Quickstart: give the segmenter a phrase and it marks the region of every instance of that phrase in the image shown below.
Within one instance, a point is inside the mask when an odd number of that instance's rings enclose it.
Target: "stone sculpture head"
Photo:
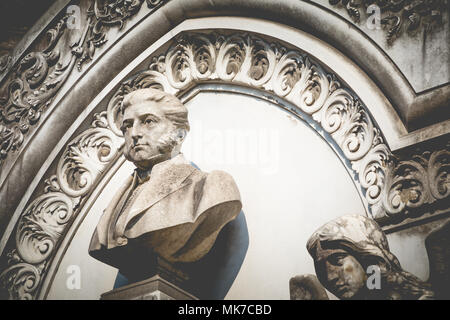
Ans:
[[[324,287],[341,299],[424,299],[434,297],[427,284],[410,273],[403,270],[397,258],[390,251],[386,236],[375,221],[362,215],[345,215],[329,222],[317,230],[310,238],[307,243],[307,248],[314,261],[317,277]],[[380,282],[380,288],[369,289],[366,282],[367,278],[367,268],[374,265],[379,267],[381,277]]]
[[[188,113],[187,109],[177,97],[159,90],[148,88],[134,91],[126,95],[123,100],[121,110],[122,115],[121,130],[125,139],[125,143],[124,154],[126,159],[132,162],[139,168],[143,170],[148,170],[156,164],[169,159],[178,154],[182,143],[189,129],[188,117]]]

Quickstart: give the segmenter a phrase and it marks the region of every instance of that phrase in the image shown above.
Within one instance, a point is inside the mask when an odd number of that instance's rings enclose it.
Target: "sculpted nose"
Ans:
[[[130,133],[133,140],[135,141],[139,140],[142,136],[142,132],[138,125],[134,125],[133,126]]]
[[[330,272],[327,274],[328,282],[333,283],[333,284],[337,282],[338,278],[338,275],[334,272]]]
[[[327,278],[328,282],[334,285],[338,282],[339,278],[338,270],[332,266],[332,265],[327,262]]]

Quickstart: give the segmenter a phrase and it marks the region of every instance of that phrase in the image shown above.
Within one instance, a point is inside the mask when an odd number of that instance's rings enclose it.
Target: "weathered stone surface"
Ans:
[[[339,298],[357,300],[364,299],[398,299],[413,300],[434,299],[436,296],[430,285],[402,268],[397,258],[390,251],[386,236],[375,221],[362,215],[345,215],[328,222],[317,230],[308,240],[307,248],[314,261],[317,276],[322,285]]]
[[[289,283],[290,295],[290,300],[329,300],[328,296],[325,290],[315,275],[308,274],[306,275],[299,275],[294,277],[290,279]]]
[[[431,232],[425,241],[430,265],[430,274],[429,281],[436,293],[438,299],[450,300],[450,221],[447,222]]]
[[[416,92],[421,92],[431,89],[436,89],[450,81],[450,73],[448,68],[442,66],[450,65],[449,24],[449,18],[448,4],[447,0],[425,1],[415,1],[411,0],[399,1],[380,1],[376,0],[368,1],[364,0],[352,1],[328,0],[314,0],[318,5],[328,8],[356,26],[385,51],[409,81]],[[420,119],[416,126],[422,126],[424,118],[415,118]],[[424,110],[423,105],[413,111]],[[434,95],[435,99],[439,99],[439,95]],[[411,113],[410,118],[416,117]]]

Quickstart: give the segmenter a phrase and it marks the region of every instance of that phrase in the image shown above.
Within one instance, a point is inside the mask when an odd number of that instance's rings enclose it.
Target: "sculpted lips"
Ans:
[[[140,149],[144,148],[144,147],[148,145],[145,144],[137,144],[132,147],[133,150]]]
[[[347,287],[346,285],[342,285],[342,286],[337,287],[337,291],[340,293],[343,293],[347,291]]]

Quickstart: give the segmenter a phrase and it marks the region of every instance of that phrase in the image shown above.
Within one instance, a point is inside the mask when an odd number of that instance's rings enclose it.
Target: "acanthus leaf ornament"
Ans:
[[[387,164],[390,158],[390,153],[386,145],[382,143],[378,143],[372,148],[364,159],[356,163],[359,180],[362,186],[366,191],[366,199],[372,207],[372,214],[375,219],[384,217],[385,213],[383,208],[380,204],[380,198],[381,198],[385,182],[386,169],[388,166]]]
[[[33,264],[37,264],[43,262],[49,255],[52,251],[56,243],[64,231],[64,227],[72,216],[73,212],[72,208],[74,205],[71,199],[64,194],[59,192],[51,192],[38,198],[25,210],[25,214],[20,219],[17,227],[16,236],[17,252],[24,261]]]
[[[27,54],[19,63],[14,73],[14,79],[8,84],[7,88],[6,97],[0,98],[0,121],[4,123],[0,125],[0,169],[2,162],[10,151],[15,151],[19,149],[23,142],[24,136],[28,131],[30,127],[39,121],[42,111],[50,104],[53,97],[63,84],[70,72],[70,65],[73,64],[73,59],[66,65],[62,65],[58,51],[55,47],[57,42],[66,29],[66,21],[68,16],[67,15],[58,21],[55,27],[47,32],[49,36],[49,42],[46,48],[40,52],[32,52]]]
[[[444,149],[431,152],[427,151],[418,154],[414,154],[410,159],[401,161],[392,156],[389,165],[389,169],[386,176],[386,181],[383,199],[383,206],[389,216],[408,215],[409,211],[420,207],[425,204],[430,204],[448,198],[450,194],[450,147],[448,144]]]
[[[115,27],[122,29],[126,21],[133,17],[140,9],[145,0],[92,0],[92,4],[87,13],[88,18],[79,40],[72,46],[71,57],[62,57],[59,52],[60,40],[64,34],[68,33],[67,21],[71,14],[64,15],[47,33],[49,40],[44,50],[28,53],[11,72],[11,78],[5,92],[0,95],[0,170],[9,153],[19,150],[31,127],[37,124],[55,96],[64,84],[76,65],[78,70],[82,71],[82,66],[93,59],[96,49],[104,45],[107,41],[107,33],[110,28]],[[149,10],[155,10],[170,0],[146,0]],[[8,67],[11,58],[4,56],[0,63],[0,74]]]
[[[120,30],[124,27],[125,21],[135,15],[140,9],[144,0],[110,0],[105,2],[97,0],[94,0],[87,12],[89,18],[88,22],[89,28],[87,39],[83,44],[83,53],[77,64],[78,70],[82,70],[82,65],[93,59],[96,49],[104,45],[108,41],[106,33],[107,29],[113,26],[117,26]]]
[[[119,151],[123,143],[123,138],[114,134],[109,125],[106,112],[95,114],[91,127],[73,139],[66,149],[58,163],[56,174],[45,180],[44,194],[36,198],[24,211],[19,219],[15,233],[15,248],[8,253],[9,260],[7,268],[0,273],[0,282],[3,288],[9,292],[10,299],[35,299],[40,283],[44,276],[43,271],[49,263],[67,229],[79,211],[81,202],[95,186],[107,166],[119,156]]]
[[[9,267],[0,274],[0,283],[2,288],[4,289],[11,300],[34,300],[34,293],[37,289],[40,283],[43,264],[36,266],[26,263],[18,262],[16,263],[11,263],[11,266]],[[14,251],[11,255],[17,255]]]
[[[396,39],[404,33],[409,34],[413,34],[422,30],[426,33],[430,33],[442,25],[442,16],[448,8],[448,0],[434,0],[430,1],[424,0],[329,0],[330,5],[335,6],[343,6],[346,10],[350,18],[356,23],[360,23],[361,11],[367,14],[369,6],[375,5],[380,9],[381,17],[380,23],[387,29],[386,34],[386,40],[388,44],[392,44]]]
[[[450,144],[446,149],[431,153],[428,163],[428,180],[430,187],[431,193],[435,199],[443,199],[447,198],[450,194]]]
[[[60,188],[67,194],[74,198],[83,196],[87,194],[95,182],[112,160],[116,158],[123,143],[123,139],[118,137],[109,128],[103,127],[106,122],[106,116],[104,113],[101,117],[97,116],[93,123],[97,126],[101,126],[89,129],[79,136],[68,145],[66,151],[63,156],[63,161],[60,161],[57,170],[57,176]]]
[[[304,63],[302,55],[298,52],[294,51],[290,51],[286,53],[283,52],[283,48],[278,50],[279,59],[276,65],[271,80],[263,87],[267,90],[273,90],[277,95],[281,97],[285,97],[291,91],[294,86],[298,81],[301,75],[301,71],[300,66]]]

